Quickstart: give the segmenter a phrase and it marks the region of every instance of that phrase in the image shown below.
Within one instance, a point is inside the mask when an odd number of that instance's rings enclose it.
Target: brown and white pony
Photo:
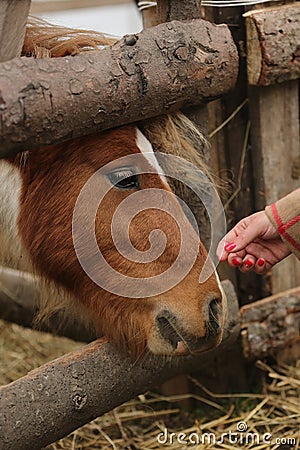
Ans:
[[[14,158],[0,161],[0,247],[1,259],[8,265],[37,273],[45,280],[46,292],[42,307],[45,317],[58,309],[64,309],[67,315],[75,314],[87,323],[92,322],[99,336],[105,336],[119,348],[128,351],[135,357],[148,350],[154,353],[167,355],[201,351],[217,346],[221,339],[226,304],[216,272],[212,274],[206,282],[199,284],[199,274],[208,255],[202,244],[198,245],[198,237],[173,194],[169,197],[177,216],[187,226],[190,246],[197,244],[199,248],[194,266],[182,281],[166,292],[149,298],[128,298],[110,293],[96,285],[86,274],[78,262],[72,239],[72,217],[75,204],[82,187],[97,170],[115,160],[114,172],[123,171],[124,167],[118,167],[118,158],[128,155],[137,154],[143,155],[143,167],[153,172],[136,175],[130,173],[121,186],[116,183],[109,191],[104,200],[104,211],[96,219],[95,233],[100,250],[107,261],[115,270],[131,277],[148,278],[164,272],[174,263],[180,248],[180,231],[174,219],[159,209],[151,208],[136,215],[130,225],[129,234],[133,246],[143,252],[149,248],[149,236],[152,230],[159,229],[165,233],[167,243],[164,252],[155,261],[144,264],[129,260],[118,253],[111,238],[111,221],[117,206],[134,192],[149,188],[155,188],[171,192],[168,182],[159,172],[154,153],[153,158],[149,158],[149,152],[153,152],[150,142],[134,124],[122,127],[32,151],[28,150]],[[23,50],[23,56],[46,57],[56,57],[88,50],[95,50],[98,46],[108,44],[110,40],[97,33],[74,31],[34,21],[28,27]],[[186,138],[176,132],[176,122],[181,120],[178,114],[173,121],[171,115],[161,119],[156,131],[161,134],[162,150],[168,152],[177,143],[177,152],[195,152]],[[109,178],[102,174],[99,178],[99,183],[110,183]],[[155,134],[155,122],[151,132]],[[187,119],[182,119],[186,127]]]

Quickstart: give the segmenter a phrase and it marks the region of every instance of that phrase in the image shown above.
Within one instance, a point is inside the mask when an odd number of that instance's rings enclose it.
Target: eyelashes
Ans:
[[[135,173],[134,168],[126,167],[124,167],[111,172],[106,175],[111,183],[113,184],[115,188],[120,189],[138,189],[140,188],[139,179],[137,175]]]

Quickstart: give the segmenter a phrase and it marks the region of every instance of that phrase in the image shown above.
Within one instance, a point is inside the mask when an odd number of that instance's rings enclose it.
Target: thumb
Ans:
[[[225,237],[226,242],[224,248],[228,253],[232,252],[236,252],[246,249],[244,248],[256,239],[256,238],[260,236],[260,228],[256,227],[254,223],[245,226],[244,222],[242,227],[239,222]],[[233,236],[232,234],[233,231]]]
[[[217,255],[220,261],[225,261],[227,258],[229,253],[234,252],[234,253],[242,250],[260,235],[260,229],[252,223],[248,223],[247,219],[243,219],[228,233],[224,237],[219,244],[217,250]]]

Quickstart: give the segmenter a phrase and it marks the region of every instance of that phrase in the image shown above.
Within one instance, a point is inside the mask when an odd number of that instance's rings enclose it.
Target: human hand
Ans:
[[[253,268],[257,274],[261,274],[289,255],[291,252],[284,242],[281,239],[279,234],[264,211],[260,211],[241,220],[232,230],[228,232],[220,242],[217,249],[217,255],[220,261],[227,261],[230,266],[237,267],[243,272],[248,272]]]

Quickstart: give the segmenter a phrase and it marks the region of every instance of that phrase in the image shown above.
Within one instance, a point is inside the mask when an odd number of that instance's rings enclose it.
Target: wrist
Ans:
[[[265,212],[268,218],[277,231],[283,241],[294,254],[300,259],[300,245],[299,241],[300,229],[300,190],[297,190],[280,200],[266,207]]]

